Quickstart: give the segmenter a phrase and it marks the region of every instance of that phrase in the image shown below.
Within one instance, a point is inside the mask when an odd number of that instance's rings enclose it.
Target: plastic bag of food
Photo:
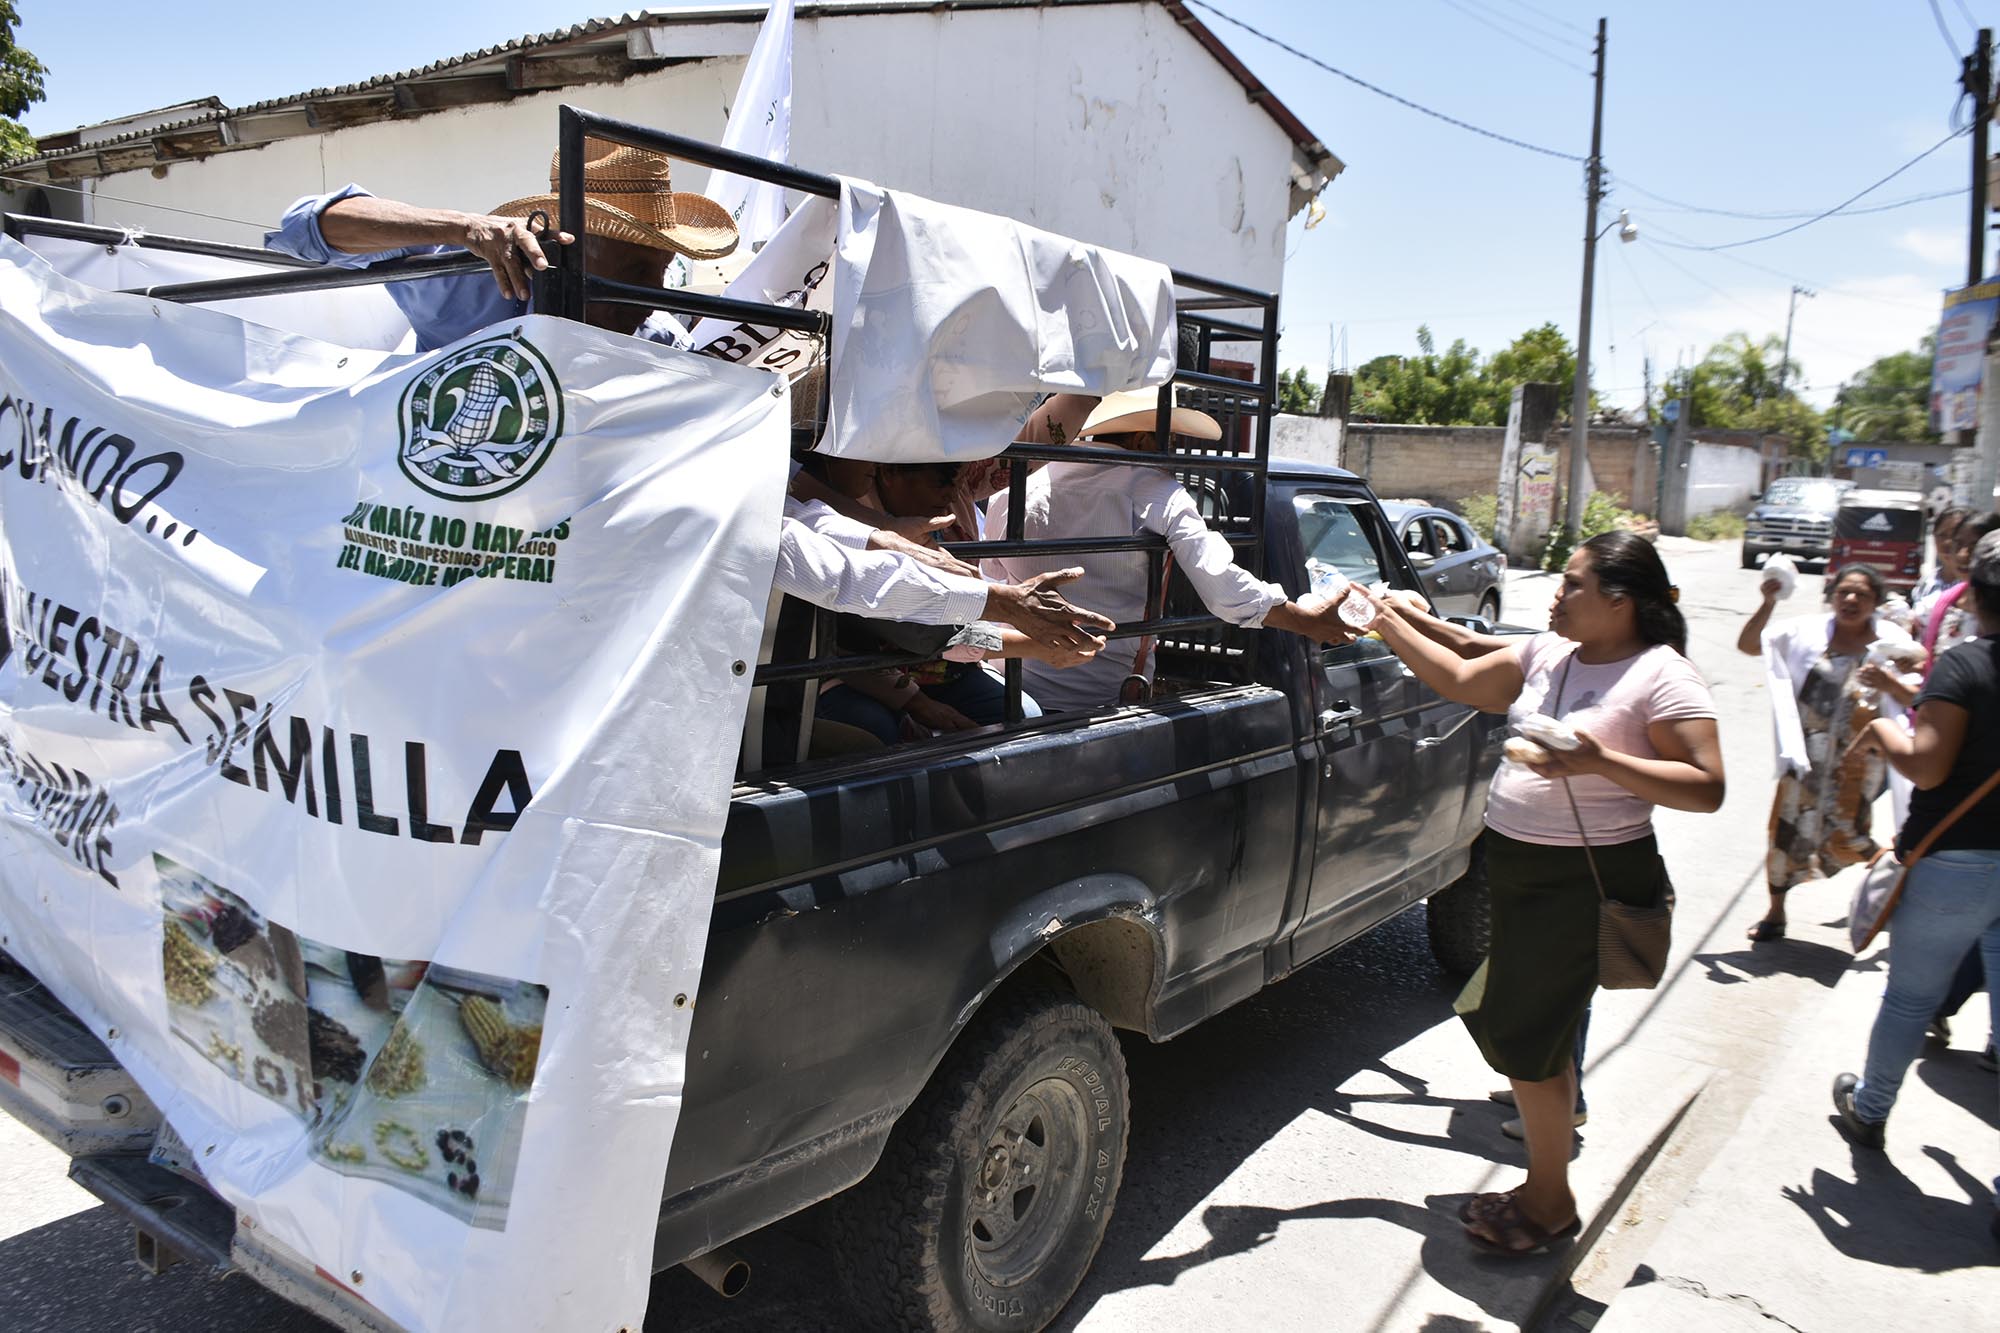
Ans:
[[[1767,580],[1776,580],[1779,585],[1776,595],[1780,601],[1789,598],[1796,587],[1799,571],[1796,562],[1790,557],[1778,552],[1768,557],[1763,567],[1760,583]]]
[[[1580,744],[1574,728],[1569,724],[1553,717],[1537,714],[1525,718],[1516,725],[1516,730],[1524,737],[1540,746],[1553,750],[1570,751],[1577,749]]]
[[[1503,757],[1509,762],[1524,765],[1532,765],[1546,762],[1550,757],[1550,752],[1544,747],[1531,740],[1519,736],[1508,738],[1503,745]]]

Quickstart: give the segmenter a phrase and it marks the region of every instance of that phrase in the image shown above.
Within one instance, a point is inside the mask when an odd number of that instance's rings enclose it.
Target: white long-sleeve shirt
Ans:
[[[1022,532],[1028,537],[1124,537],[1149,532],[1166,536],[1175,561],[1211,613],[1237,626],[1259,627],[1270,610],[1287,600],[1282,587],[1259,580],[1235,563],[1234,550],[1223,536],[1207,527],[1189,493],[1164,470],[1153,467],[1055,463],[1029,477]],[[1076,556],[1012,557],[986,561],[987,577],[1018,580],[1053,569],[1081,565],[1085,577],[1063,589],[1065,596],[1122,624],[1146,618],[1147,556],[1140,552],[1100,552]],[[1132,672],[1139,641],[1127,638],[1109,643],[1090,663],[1057,669],[1031,659],[1024,663],[1025,680],[1036,698],[1048,712],[1098,707],[1115,700],[1125,677]],[[988,539],[1004,540],[1010,499],[1004,490],[990,502],[986,520]],[[1151,676],[1153,659],[1149,655],[1144,675]]]
[[[981,580],[940,571],[898,553],[866,549],[872,529],[816,501],[802,501],[786,496],[773,586],[779,591],[829,609],[875,618],[936,625],[967,624],[982,617],[989,586]]]

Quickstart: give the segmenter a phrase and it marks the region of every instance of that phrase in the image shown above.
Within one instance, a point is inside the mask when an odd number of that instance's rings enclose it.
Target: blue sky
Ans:
[[[1873,357],[1912,346],[1935,323],[1940,290],[1964,281],[1969,201],[1963,194],[1875,214],[1833,217],[1776,240],[1711,254],[1666,246],[1737,241],[1791,224],[1680,211],[1638,191],[1737,212],[1815,211],[1833,205],[1928,148],[1951,130],[1958,64],[1926,0],[1697,0],[1572,3],[1567,0],[1216,0],[1216,7],[1331,64],[1419,103],[1513,137],[1581,156],[1589,148],[1589,32],[1600,14],[1610,20],[1604,154],[1614,178],[1604,221],[1629,208],[1642,239],[1600,246],[1593,352],[1600,394],[1636,406],[1646,351],[1665,369],[1734,330],[1781,334],[1794,281],[1819,293],[1799,303],[1793,349],[1809,397],[1819,401]],[[1584,210],[1581,165],[1518,150],[1426,118],[1329,75],[1200,9],[1196,12],[1349,166],[1323,197],[1328,218],[1310,233],[1294,222],[1287,241],[1284,361],[1322,369],[1343,326],[1347,363],[1414,349],[1417,324],[1489,351],[1544,320],[1575,334]],[[212,93],[233,104],[364,78],[614,11],[588,2],[348,0],[306,40],[290,40],[286,6],[254,11],[208,0],[129,8],[110,26],[95,7],[26,0],[18,39],[50,65],[49,98],[26,118],[39,134]],[[1860,202],[1886,202],[1967,186],[1970,140],[1960,137]],[[1938,0],[1952,46],[1967,50],[1977,20],[2000,27],[2000,0]]]

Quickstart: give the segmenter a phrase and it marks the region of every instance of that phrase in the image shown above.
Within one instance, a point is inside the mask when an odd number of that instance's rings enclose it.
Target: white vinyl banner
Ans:
[[[303,333],[350,348],[408,352],[416,345],[410,324],[382,285],[365,285],[305,293],[274,295],[207,304],[206,308],[226,312],[269,327]],[[104,290],[117,291],[291,271],[285,266],[126,244],[113,245],[32,234],[23,243],[48,262],[58,274]]]
[[[209,311],[98,291],[62,278],[14,241],[0,244],[0,860],[0,936],[130,1068],[245,1227],[292,1250],[408,1329],[612,1330],[641,1324],[732,775],[777,544],[790,423],[782,380],[542,316],[512,321],[422,357],[332,346]]]
[[[1172,272],[1161,264],[1067,238],[1008,219],[844,179],[840,201],[808,198],[724,293],[740,299],[825,311],[832,316],[831,418],[819,452],[882,462],[979,459],[996,455],[1012,442],[1043,392],[1095,394],[1160,385],[1175,371],[1177,328]],[[797,376],[812,364],[817,342],[812,336],[709,318],[694,329],[694,345],[711,355]]]

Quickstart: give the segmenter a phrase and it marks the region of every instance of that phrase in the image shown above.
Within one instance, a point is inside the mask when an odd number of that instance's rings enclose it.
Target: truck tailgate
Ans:
[[[4,954],[0,954],[0,1107],[72,1156],[116,1152],[143,1152],[149,1149],[161,1119],[156,1108],[101,1041],[42,985]]]

